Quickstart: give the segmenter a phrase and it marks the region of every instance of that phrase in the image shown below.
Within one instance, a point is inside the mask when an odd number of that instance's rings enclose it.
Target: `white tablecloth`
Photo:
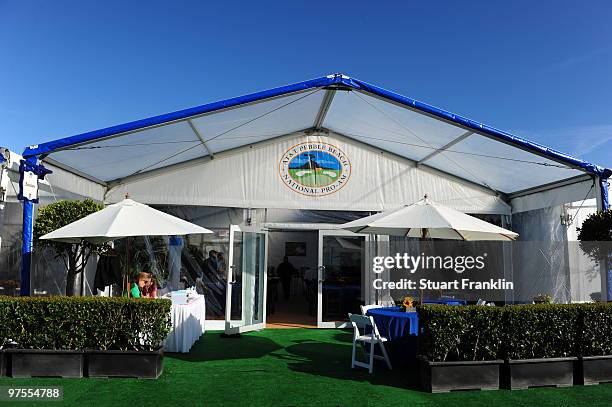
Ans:
[[[171,311],[172,329],[164,343],[165,352],[174,352],[187,353],[205,331],[205,297],[201,295],[196,298],[183,305],[172,305]]]

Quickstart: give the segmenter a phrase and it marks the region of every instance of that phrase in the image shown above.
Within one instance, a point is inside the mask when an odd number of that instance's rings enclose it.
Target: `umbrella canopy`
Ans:
[[[83,240],[99,244],[121,238],[135,236],[162,236],[196,234],[214,233],[207,229],[137,202],[131,199],[127,198],[114,204],[45,235],[40,239],[53,240],[70,243],[78,243]]]
[[[397,209],[380,213],[343,224],[340,228],[360,233],[391,235],[414,237],[423,237],[443,239],[474,241],[484,240],[505,241],[511,241],[517,238],[518,234],[447,207],[441,205],[431,201],[427,197],[413,204]]]

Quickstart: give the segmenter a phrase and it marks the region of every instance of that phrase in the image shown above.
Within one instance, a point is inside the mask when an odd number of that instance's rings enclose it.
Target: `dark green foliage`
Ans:
[[[419,324],[423,331],[419,344],[421,353],[425,355],[432,361],[486,360],[497,359],[500,354],[503,341],[504,314],[503,308],[493,307],[432,305],[417,306],[419,317]]]
[[[536,304],[534,305],[520,305],[505,307],[507,326],[507,333],[505,346],[506,350],[506,357],[510,359],[520,359],[566,357],[576,355],[576,343],[578,324],[578,315],[581,308],[576,304],[572,305],[566,304]]]
[[[612,242],[612,209],[605,211],[600,211],[589,215],[578,230],[579,231],[578,238],[581,248],[593,261],[597,262],[603,260],[608,260],[611,254],[610,243],[601,243],[604,242]]]
[[[90,256],[98,251],[103,245],[97,245],[87,242],[83,242],[74,244],[45,240],[40,240],[41,237],[60,228],[98,211],[105,207],[101,204],[89,199],[81,201],[74,201],[62,200],[40,208],[38,211],[33,228],[35,247],[50,247],[54,249],[57,258],[61,259],[64,263],[67,271],[66,286],[66,295],[74,295],[74,283],[76,275],[84,270]]]
[[[612,241],[612,209],[608,209],[607,211],[600,211],[592,214],[587,217],[579,230],[578,240],[583,241]]]
[[[612,355],[612,304],[608,303],[595,303],[591,304],[580,304],[581,311],[579,329],[579,335],[581,336],[579,352],[581,356],[593,356]]]
[[[520,305],[501,307],[428,305],[417,307],[419,315],[419,323],[422,333],[419,339],[419,353],[434,361],[517,359],[546,358],[601,355],[612,355],[612,303],[594,303],[592,304],[546,304]]]
[[[139,299],[96,297],[0,297],[0,345],[6,345],[10,339],[18,343],[17,347],[27,349],[63,349],[67,350],[84,349],[152,350],[157,348],[166,337],[170,329],[170,301],[158,299]]]

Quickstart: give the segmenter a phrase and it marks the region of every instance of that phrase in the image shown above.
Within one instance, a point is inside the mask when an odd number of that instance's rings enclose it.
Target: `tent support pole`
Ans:
[[[415,163],[418,166],[430,159],[443,152],[449,148],[462,141],[474,133],[471,131],[467,131],[458,137],[454,139],[445,145],[434,151],[425,157]]]
[[[202,145],[206,150],[207,151],[210,158],[210,159],[214,159],[214,154],[212,150],[210,149],[205,140],[193,123],[191,120],[187,120],[188,123],[191,129],[198,138],[200,141]]]
[[[34,204],[38,203],[38,184],[36,187],[36,196],[24,196],[24,185],[25,173],[29,172],[33,173],[37,176],[36,180],[37,184],[39,180],[44,179],[44,176],[52,172],[40,164],[37,156],[31,156],[21,161],[19,169],[20,175],[19,187],[20,187],[18,199],[23,201],[22,234],[22,255],[20,273],[20,296],[29,296],[31,293],[31,266],[33,243]]]
[[[31,265],[33,236],[33,218],[34,204],[31,200],[25,199],[23,201],[22,237],[22,254],[20,276],[20,296],[30,296]]]
[[[600,268],[602,295],[601,301],[608,302],[612,300],[612,271],[607,259],[603,259],[599,264]],[[597,211],[603,211],[609,209],[610,207],[608,199],[608,180],[603,178],[597,178],[598,188],[596,188],[596,195]]]

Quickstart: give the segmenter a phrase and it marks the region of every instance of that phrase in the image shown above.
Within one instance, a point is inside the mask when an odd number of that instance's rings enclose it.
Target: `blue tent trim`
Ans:
[[[183,119],[198,115],[274,97],[340,83],[342,79],[336,75],[328,76],[276,88],[199,106],[135,121],[52,141],[29,147],[24,150],[23,157],[47,154],[59,149],[118,134],[128,132]]]
[[[223,109],[296,92],[333,85],[342,85],[367,92],[395,102],[486,135],[499,140],[567,164],[572,167],[581,169],[605,179],[612,176],[612,169],[605,168],[579,159],[531,141],[513,135],[478,122],[398,94],[342,74],[335,74],[267,90],[229,99],[135,121],[48,142],[26,148],[23,153],[24,158],[45,155],[57,150],[71,146],[118,134],[137,130]]]

